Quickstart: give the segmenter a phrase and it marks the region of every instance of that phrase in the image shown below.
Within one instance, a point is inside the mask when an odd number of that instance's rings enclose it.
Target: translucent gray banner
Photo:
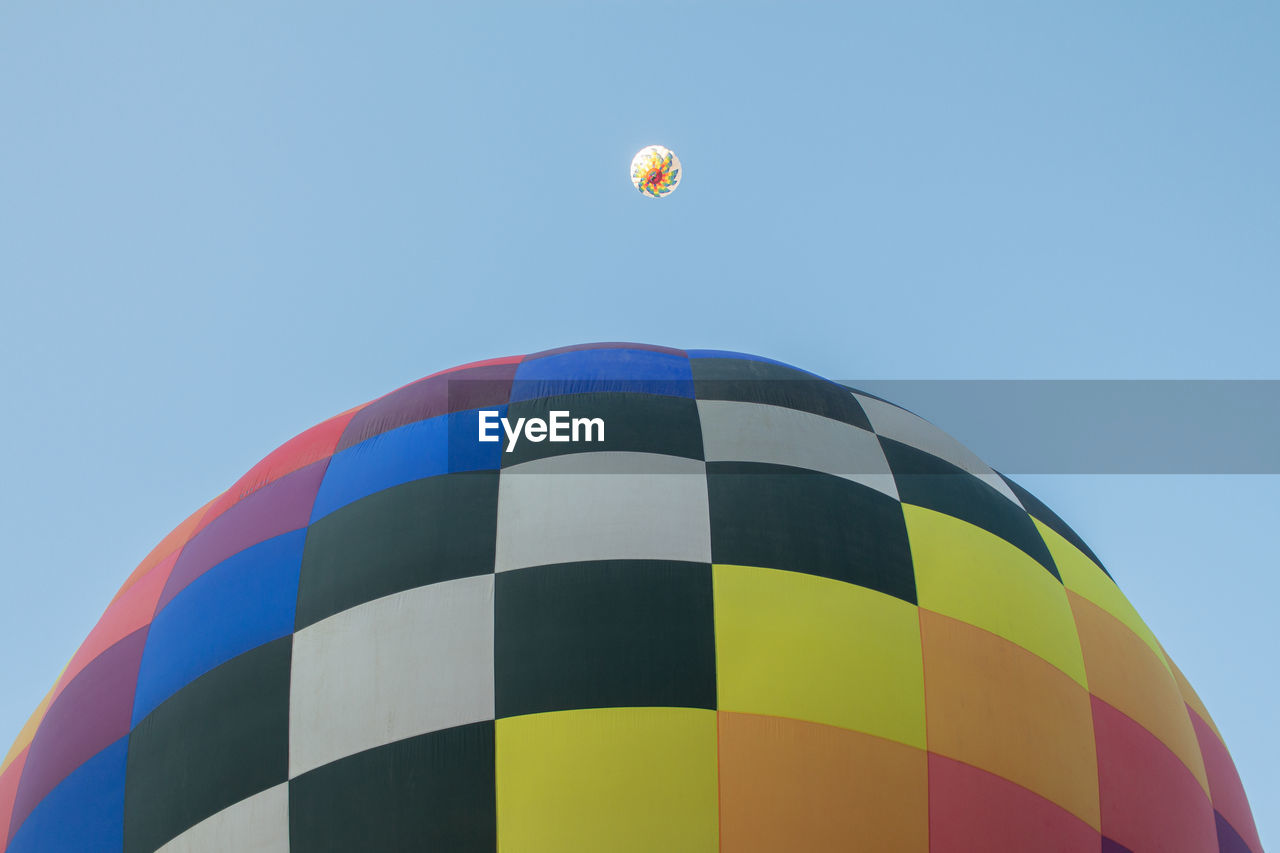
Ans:
[[[843,384],[907,408],[958,439],[994,468],[1010,475],[1027,474],[1280,474],[1280,380],[841,380]]]

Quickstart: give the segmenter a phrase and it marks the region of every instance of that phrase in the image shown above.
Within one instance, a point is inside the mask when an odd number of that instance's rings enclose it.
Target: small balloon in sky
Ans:
[[[651,145],[641,150],[633,159],[631,166],[631,179],[633,184],[641,193],[651,197],[658,198],[668,195],[676,189],[681,179],[681,166],[679,158],[669,149],[660,145]]]

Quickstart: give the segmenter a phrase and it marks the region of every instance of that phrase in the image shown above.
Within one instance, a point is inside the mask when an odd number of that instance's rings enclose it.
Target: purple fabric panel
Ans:
[[[334,452],[339,452],[372,437],[408,424],[445,414],[507,403],[518,363],[512,363],[487,365],[449,372],[420,380],[370,403],[354,415],[344,432]]]
[[[1102,838],[1101,853],[1133,853],[1130,849],[1109,838],[1105,837]]]
[[[34,737],[15,799],[11,827],[18,827],[47,794],[72,772],[103,749],[129,733],[137,677],[148,628],[143,626],[101,653],[72,680],[49,708]]]
[[[525,361],[570,352],[600,349],[620,349],[645,350],[669,354],[683,357],[688,354],[683,350],[656,345],[637,343],[615,342],[601,342],[567,346],[534,353],[527,356]]]
[[[1215,817],[1218,841],[1220,853],[1261,853],[1261,851],[1251,851],[1250,847],[1223,816],[1223,815],[1215,810]]]
[[[158,603],[157,611],[162,608],[189,584],[215,565],[249,547],[281,534],[304,527],[308,524],[315,497],[330,460],[323,459],[278,479],[245,497],[208,525],[185,546],[178,558]]]

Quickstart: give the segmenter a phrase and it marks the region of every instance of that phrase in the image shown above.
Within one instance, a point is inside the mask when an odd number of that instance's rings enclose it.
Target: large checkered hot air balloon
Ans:
[[[930,424],[886,402],[761,357],[600,343],[469,365],[426,378],[316,426],[283,445],[167,536],[128,579],[6,756],[0,776],[0,846],[9,851],[504,851],[508,853],[778,851],[1261,851],[1249,807],[1225,745],[1204,706],[1091,551],[1055,513]]]

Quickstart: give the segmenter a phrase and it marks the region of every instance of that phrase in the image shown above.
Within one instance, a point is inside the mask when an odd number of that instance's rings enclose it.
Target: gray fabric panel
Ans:
[[[648,453],[600,452],[548,458],[504,469],[500,477],[495,570],[506,571],[536,565],[610,559],[657,559],[710,562],[711,549],[705,467],[703,461]]]
[[[230,850],[239,853],[289,853],[288,783],[275,786],[234,804],[211,816],[161,847],[158,853],[225,853]]]
[[[938,457],[981,479],[1020,508],[1020,502],[1004,480],[976,455],[958,441],[927,421],[905,410],[891,404],[854,393],[869,418],[876,433],[901,442]]]
[[[865,485],[896,499],[898,495],[894,479],[875,434],[855,426],[808,412],[776,406],[726,401],[698,400],[706,461],[742,461],[778,464],[825,472]]]
[[[295,634],[290,703],[290,778],[347,755],[423,733],[494,718],[493,647],[494,575],[483,575],[438,583],[379,598],[323,620]]]

